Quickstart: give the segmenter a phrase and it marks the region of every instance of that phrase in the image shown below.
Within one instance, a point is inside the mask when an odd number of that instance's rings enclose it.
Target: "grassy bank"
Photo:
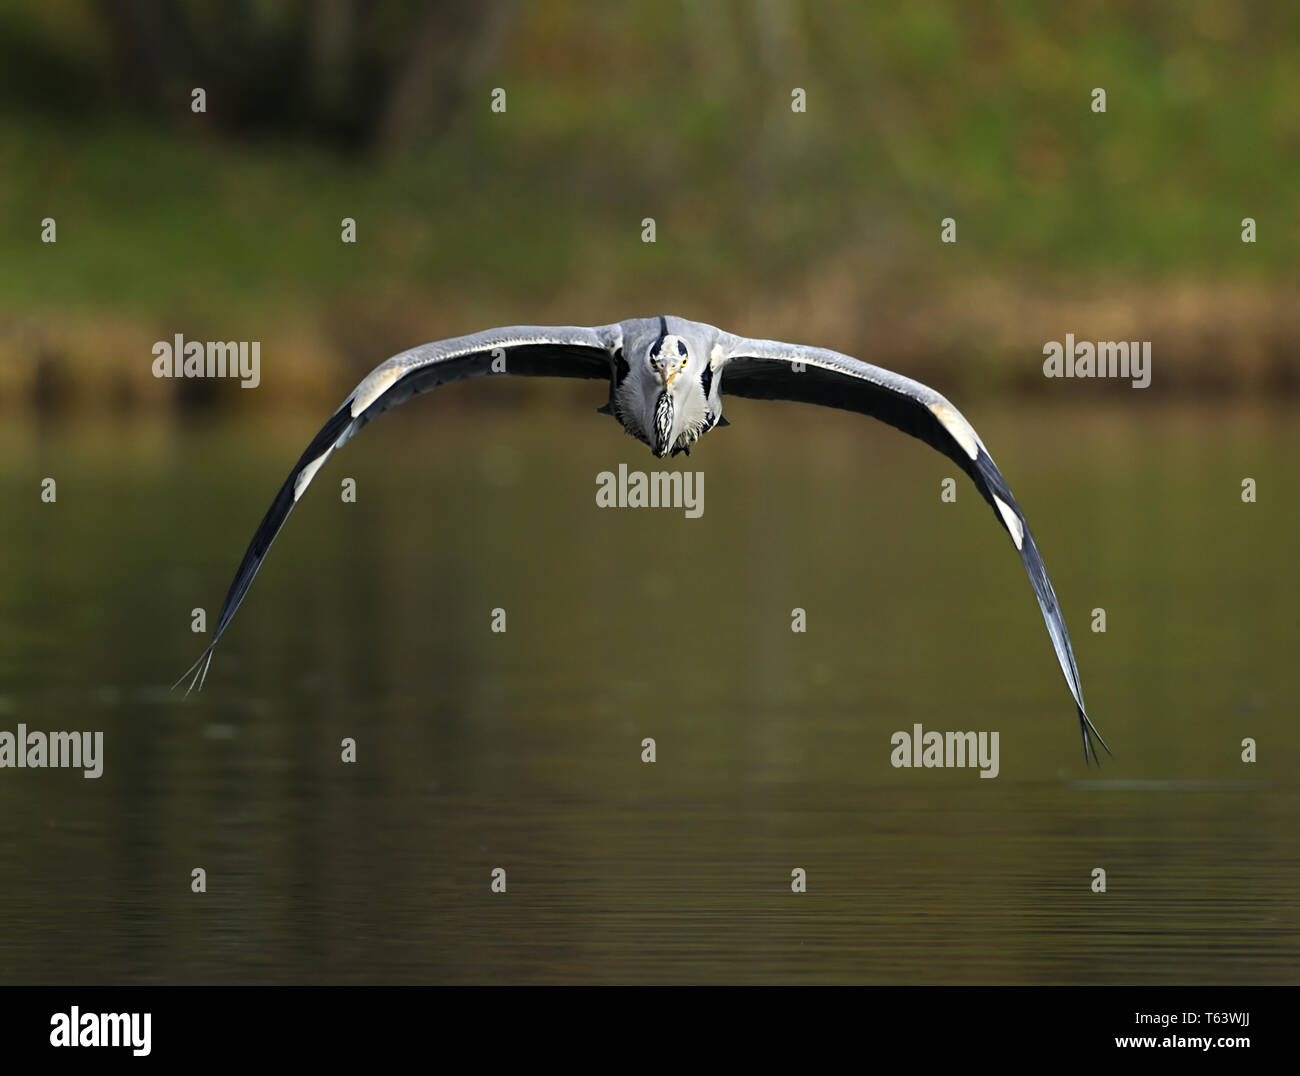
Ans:
[[[151,342],[180,332],[194,339],[261,339],[268,378],[240,407],[329,401],[380,358],[422,340],[516,321],[599,322],[666,309],[749,332],[828,344],[965,391],[1041,387],[1041,345],[1052,338],[1152,339],[1162,391],[1260,393],[1294,388],[1299,224],[1293,207],[1300,131],[1300,15],[1294,10],[1202,4],[1069,9],[1008,3],[980,12],[953,2],[868,10],[857,5],[631,5],[616,17],[553,1],[524,6],[458,110],[400,152],[345,153],[293,132],[245,138],[190,110],[186,95],[146,115],[114,96],[112,79],[96,75],[95,23],[79,3],[69,27],[38,6],[8,14],[9,65],[0,117],[0,406],[171,406],[175,392],[148,377]],[[53,105],[21,92],[34,72],[64,51],[70,85]],[[357,243],[340,242],[342,218],[356,219]],[[1257,243],[1241,242],[1242,218],[1257,221]],[[505,113],[488,108],[493,87],[509,94]],[[940,243],[941,220],[955,220],[957,243]],[[57,244],[40,242],[44,218],[56,220]],[[792,88],[807,91],[807,112],[791,111]],[[1107,90],[1106,113],[1091,110],[1093,88]],[[656,242],[642,242],[643,219],[655,219]]]

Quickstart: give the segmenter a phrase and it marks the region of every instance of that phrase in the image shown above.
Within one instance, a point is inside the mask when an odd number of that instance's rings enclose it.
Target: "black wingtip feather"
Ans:
[[[1101,762],[1095,746],[1098,742],[1110,758],[1114,755],[1082,707],[1078,707],[1078,711],[1085,763],[1089,765],[1094,760],[1100,768]]]
[[[190,682],[185,694],[187,696],[197,688],[201,692],[209,667],[210,667],[216,643],[214,639],[199,657],[181,676],[169,689],[173,691],[189,678]]]
[[[210,642],[199,657],[173,686],[172,691],[188,678],[190,682],[186,695],[196,690],[201,691],[217,644],[241,604],[271,545],[294,507],[294,484],[305,467],[333,448],[354,420],[350,414],[350,398],[327,422],[311,443],[280,488],[258,527],[240,563],[222,606]]]

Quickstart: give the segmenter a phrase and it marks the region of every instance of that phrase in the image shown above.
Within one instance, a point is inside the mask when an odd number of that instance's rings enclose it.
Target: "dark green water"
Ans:
[[[579,392],[499,411],[479,386],[462,387],[383,419],[331,460],[291,519],[224,642],[201,697],[166,691],[203,644],[188,628],[193,607],[214,615],[257,519],[318,423],[309,416],[192,431],[133,423],[0,428],[0,728],[104,730],[105,774],[95,781],[68,770],[0,770],[0,982],[747,982],[1300,983],[1300,747],[1294,691],[1297,505],[1295,410],[1054,412],[968,411],[1028,514],[1064,605],[1092,714],[1117,755],[1101,771],[1084,769],[1073,711],[1023,571],[1006,535],[963,477],[955,505],[940,502],[940,481],[958,470],[925,446],[854,416],[738,400],[684,466],[705,473],[704,514],[595,507],[598,471],[658,466]],[[1001,773],[891,767],[891,734],[913,727],[999,731]],[[340,762],[341,738],[357,739],[357,764]],[[1242,478],[1257,479],[1259,503],[1241,503]],[[39,501],[44,476],[58,479],[56,504]],[[341,478],[357,479],[357,503],[339,500]],[[792,608],[807,610],[807,634],[790,632]],[[207,870],[207,893],[190,892],[192,868]],[[656,739],[658,762],[640,762],[642,738]],[[807,894],[790,892],[793,868],[807,870]],[[493,868],[507,870],[507,893],[489,891]],[[1240,761],[1246,736],[1258,741],[1258,763]],[[1090,891],[1095,867],[1107,871],[1107,893]],[[507,632],[489,630],[496,607],[506,609]],[[1089,630],[1100,606],[1108,631]]]

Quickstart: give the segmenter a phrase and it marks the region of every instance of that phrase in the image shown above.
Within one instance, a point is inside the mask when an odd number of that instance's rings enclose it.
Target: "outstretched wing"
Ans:
[[[233,579],[207,648],[177,683],[192,677],[189,690],[203,685],[216,645],[238,609],[273,542],[297,501],[331,454],[374,418],[414,396],[446,383],[483,375],[548,376],[601,379],[611,377],[615,355],[623,344],[620,324],[592,328],[517,326],[426,344],[395,356],[379,365],[357,386],[312,441],[288,475],[258,527]]]
[[[1110,752],[1085,711],[1079,675],[1068,634],[1047,570],[1023,515],[1006,482],[974,429],[946,398],[919,382],[833,351],[764,340],[753,340],[722,334],[714,362],[724,393],[744,397],[808,402],[867,414],[924,441],[954,461],[969,475],[1011,537],[1028,573],[1058,660],[1077,707],[1085,757],[1099,760],[1092,737]]]

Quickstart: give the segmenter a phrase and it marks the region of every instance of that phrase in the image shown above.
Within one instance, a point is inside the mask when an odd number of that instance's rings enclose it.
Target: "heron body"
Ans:
[[[413,396],[447,383],[477,376],[549,376],[609,379],[609,400],[599,411],[612,415],[629,434],[646,444],[658,458],[685,452],[710,430],[723,424],[723,391],[732,396],[807,402],[867,414],[927,443],[955,462],[970,477],[1013,542],[1026,568],[1056,655],[1077,710],[1085,757],[1097,759],[1096,743],[1106,746],[1085,711],[1078,671],[1064,620],[1042,558],[1018,504],[975,430],[948,400],[927,386],[899,374],[827,349],[740,337],[707,324],[663,315],[593,327],[507,327],[422,345],[387,359],[364,378],[317,434],[288,475],[256,531],[232,582],[207,648],[183,678],[202,688],[216,647],[291,510],[331,455],[369,422]]]

